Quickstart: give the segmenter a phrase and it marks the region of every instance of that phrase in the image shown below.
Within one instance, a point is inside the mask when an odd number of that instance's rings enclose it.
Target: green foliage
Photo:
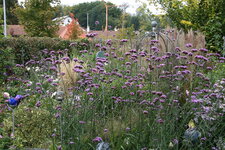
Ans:
[[[60,50],[69,49],[70,41],[67,40],[55,39],[45,37],[43,38],[34,37],[36,38],[30,37],[24,37],[26,38],[20,37],[22,38],[5,38],[0,41],[0,47],[1,51],[9,47],[13,50],[10,51],[15,54],[16,58],[16,63],[24,63],[32,58],[32,55],[36,56],[40,56],[40,51],[45,49],[52,50],[57,50],[62,49]]]
[[[207,45],[208,49],[212,50],[213,51],[222,51],[223,41],[223,35],[220,33],[223,33],[222,29],[223,25],[222,20],[220,17],[216,16],[212,16],[206,24],[205,27],[204,31],[206,38]]]
[[[16,129],[15,135],[16,139],[13,141],[15,145],[15,146],[24,147],[42,147],[46,148],[50,142],[49,143],[49,138],[50,138],[53,131],[54,125],[54,118],[50,113],[50,112],[44,109],[36,108],[29,108],[28,109],[26,105],[21,105],[19,108],[15,109],[15,131]],[[10,134],[11,132],[12,125],[11,116],[8,117],[10,118],[6,118],[3,123],[4,123],[4,128],[5,132]]]
[[[7,78],[9,76],[13,74],[13,69],[15,56],[12,50],[13,49],[7,48],[5,49],[0,49],[0,70],[1,68],[0,77],[0,81],[2,84],[4,80],[5,81]]]
[[[56,5],[55,17],[54,18],[65,16],[68,16],[72,11],[72,7],[71,6],[59,5],[57,7]]]
[[[225,1],[223,0],[216,0],[218,1],[210,0],[172,0],[174,1],[168,0],[149,0],[149,2],[157,3],[161,4],[162,8],[168,13],[166,15],[172,20],[176,27],[180,29],[184,29],[186,31],[189,29],[199,30],[205,33],[206,34],[206,38],[207,46],[210,50],[214,51],[221,52],[222,46],[222,38],[225,34]]]
[[[222,64],[217,64],[216,67],[212,72],[208,73],[208,77],[210,77],[213,83],[214,83],[224,77],[225,68],[225,64],[221,63]]]
[[[141,17],[137,15],[130,15],[128,13],[125,19],[125,28],[127,28],[133,26],[134,28],[134,30],[139,30],[139,29],[141,25],[140,23]]]
[[[4,138],[0,138],[0,149],[3,150],[8,150],[12,143],[12,139],[11,139],[8,137],[2,137]]]
[[[16,14],[13,14],[12,10],[15,8],[18,3],[18,0],[5,0],[6,6],[6,12],[7,24],[9,24],[13,25],[18,24],[18,20],[16,16],[14,15]],[[0,0],[0,6],[4,5],[3,4],[3,0]]]
[[[25,30],[28,34],[30,36],[35,37],[33,36],[40,37],[46,37],[44,36],[50,37],[54,37],[58,29],[57,21],[53,21],[53,20],[55,13],[56,8],[54,7],[53,6],[53,5],[57,5],[59,2],[59,0],[28,0],[27,2],[26,0],[22,6],[17,6],[15,10],[14,11],[19,20],[20,24],[23,25],[24,25]]]
[[[75,13],[75,17],[78,18],[79,22],[81,26],[86,28],[87,26],[87,13],[89,13],[89,25],[92,31],[93,30],[100,30],[104,29],[105,25],[105,7],[103,2],[101,2],[95,1],[97,2],[86,3],[82,3],[78,5],[72,6],[71,10],[74,15]],[[120,21],[120,17],[122,14],[122,10],[118,8],[111,3],[106,3],[110,6],[114,6],[113,7],[109,7],[109,20],[108,24],[112,26],[112,28],[120,26],[118,24]],[[100,23],[101,24],[95,25],[95,21],[99,21]]]
[[[6,80],[9,76],[16,75],[18,76],[23,74],[25,72],[21,72],[21,68],[15,67],[16,64],[24,64],[31,59],[33,59],[33,55],[34,56],[38,58],[43,58],[43,54],[41,50],[47,49],[51,51],[63,50],[68,49],[68,54],[72,56],[74,55],[72,54],[80,54],[79,52],[80,50],[89,49],[90,45],[88,40],[84,39],[73,41],[57,39],[47,38],[48,37],[41,38],[35,37],[28,37],[24,38],[3,38],[0,42],[0,71],[1,69],[0,76],[0,82],[2,83],[6,83]],[[16,87],[10,89],[15,94],[18,89]],[[72,42],[74,46],[69,46]],[[14,83],[15,86],[18,83]]]
[[[137,15],[140,19],[140,23],[141,25],[140,29],[142,30],[146,30],[150,31],[152,30],[151,23],[153,19],[153,15],[151,13],[149,9],[148,9],[146,4],[144,4],[138,8],[137,11]]]
[[[117,35],[119,39],[130,39],[134,38],[135,34],[135,30],[134,26],[130,26],[132,27],[129,27],[119,30],[119,34]]]

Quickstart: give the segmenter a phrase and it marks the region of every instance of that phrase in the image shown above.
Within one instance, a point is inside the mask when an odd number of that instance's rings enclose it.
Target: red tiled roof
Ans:
[[[67,27],[65,26],[60,26],[59,31],[58,30],[57,35],[59,35],[59,38],[64,38],[67,32]]]
[[[26,33],[23,27],[24,26],[18,25],[8,25],[7,28],[7,33],[8,35],[17,36],[26,35]]]
[[[27,33],[25,31],[23,26],[21,25],[8,25],[7,28],[7,33],[8,35],[17,36],[27,35]],[[67,31],[67,27],[65,26],[60,26],[59,28],[59,32],[58,30],[57,35],[61,38],[63,38]]]

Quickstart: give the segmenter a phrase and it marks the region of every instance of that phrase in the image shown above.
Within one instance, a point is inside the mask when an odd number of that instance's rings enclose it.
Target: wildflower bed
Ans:
[[[54,149],[94,149],[101,146],[107,146],[114,150],[122,149],[126,150],[169,149],[223,149],[225,145],[224,131],[225,127],[224,123],[225,99],[224,91],[225,83],[224,68],[224,57],[216,53],[211,53],[206,49],[194,49],[191,44],[187,44],[185,49],[177,48],[166,53],[157,48],[159,44],[157,40],[153,40],[148,43],[150,49],[132,49],[128,40],[109,40],[98,43],[93,39],[87,50],[77,51],[76,43],[70,44],[74,52],[68,54],[68,50],[51,51],[46,49],[41,51],[40,54],[23,64],[16,64],[14,68],[14,74],[8,77],[1,91],[8,92],[12,96],[23,95],[23,99],[15,108],[11,108],[10,103],[2,102],[1,107],[1,122],[2,126],[0,144],[3,148],[13,148],[38,147]],[[11,118],[12,109],[14,113],[14,123]],[[13,125],[15,129],[14,134],[10,136]]]

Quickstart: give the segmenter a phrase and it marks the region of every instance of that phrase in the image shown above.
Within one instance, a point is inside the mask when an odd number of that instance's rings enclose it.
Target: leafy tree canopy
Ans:
[[[56,21],[52,21],[55,15],[56,6],[61,2],[58,0],[26,0],[21,6],[17,6],[15,10],[14,11],[19,20],[20,25],[24,25],[25,30],[28,34],[30,36],[43,37],[45,36],[50,37],[54,37],[57,30],[58,30],[58,26]]]
[[[206,36],[207,46],[210,49],[214,51],[221,51],[223,40],[222,38],[225,34],[225,1],[223,0],[147,0],[151,3],[157,3],[161,4],[162,8],[167,12],[167,15],[173,22],[178,28],[183,29],[186,31],[191,28],[204,32]]]
[[[105,13],[106,11],[105,7],[104,2],[103,2],[95,1],[97,2],[83,3],[69,7],[70,6],[60,6],[58,7],[59,9],[57,13],[57,16],[69,15],[69,12],[73,13],[78,20],[81,26],[85,28],[87,27],[87,12],[89,15],[89,25],[92,31],[93,30],[100,30],[104,29],[105,25],[105,21],[106,15]],[[112,28],[121,26],[120,25],[120,17],[122,14],[122,10],[113,4],[112,3],[108,3],[106,4],[110,6],[109,8],[108,15],[108,23]],[[100,24],[95,24],[96,21],[100,22],[98,23]]]
[[[15,9],[16,5],[18,4],[18,0],[5,0],[6,6],[6,10],[7,24],[18,24],[18,20],[16,16],[13,14],[12,10]],[[0,8],[1,7],[2,7],[1,5],[3,5],[3,0],[0,0]]]

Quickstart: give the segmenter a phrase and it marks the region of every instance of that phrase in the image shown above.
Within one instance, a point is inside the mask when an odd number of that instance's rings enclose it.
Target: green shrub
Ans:
[[[14,59],[15,57],[13,52],[12,49],[8,48],[7,49],[3,49],[1,50],[0,48],[0,71],[1,69],[0,74],[0,81],[2,84],[5,79],[6,81],[7,76],[9,76],[13,74],[13,70],[12,68],[14,64]]]
[[[44,148],[48,147],[48,144],[52,142],[50,140],[53,130],[55,121],[50,112],[44,109],[38,108],[27,108],[25,105],[24,107],[16,108],[15,113],[15,139],[17,139],[13,141],[15,146],[20,147],[44,147]],[[10,115],[8,118],[4,120],[4,129],[9,135],[12,129],[12,120]]]
[[[18,63],[24,63],[32,58],[32,56],[40,56],[40,51],[45,49],[52,50],[61,50],[68,49],[70,54],[71,50],[72,51],[72,49],[70,45],[72,43],[76,43],[75,46],[77,48],[73,49],[74,50],[83,50],[87,48],[89,43],[87,39],[81,39],[74,41],[60,39],[45,37],[21,37],[17,38],[4,38],[1,40],[0,41],[0,50],[3,50],[7,48],[8,47],[12,49],[12,53],[14,53],[16,57],[14,58],[16,58],[15,62]],[[88,45],[87,46],[84,44],[82,43],[86,43]]]

